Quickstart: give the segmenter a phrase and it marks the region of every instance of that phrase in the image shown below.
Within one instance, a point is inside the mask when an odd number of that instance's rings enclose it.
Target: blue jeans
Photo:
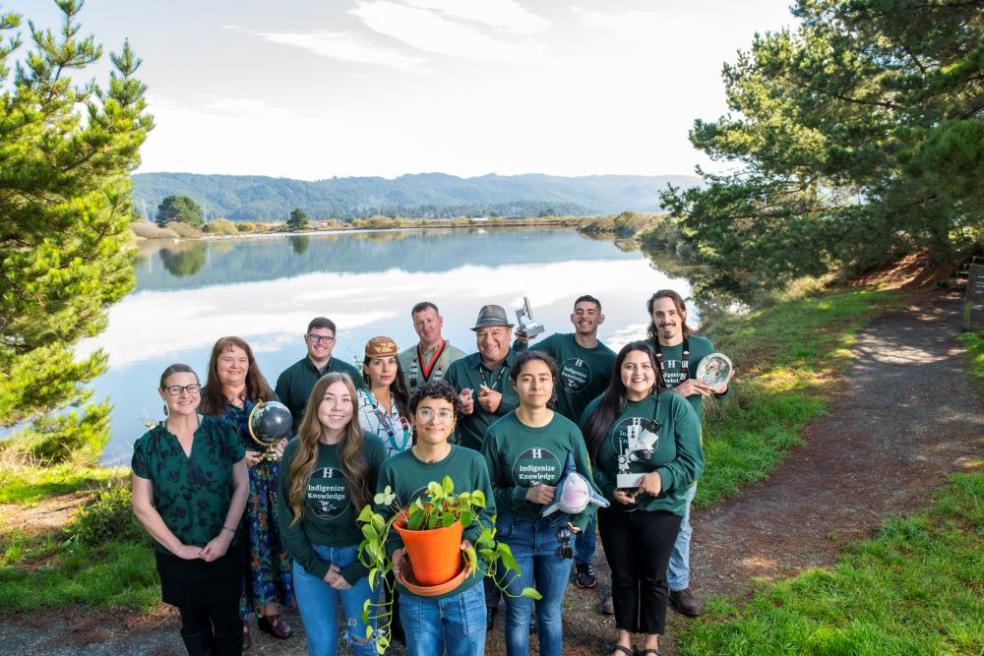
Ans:
[[[406,642],[406,652],[408,656],[440,656],[446,652],[448,656],[483,656],[485,651],[486,607],[483,586],[480,581],[462,592],[439,598],[423,597],[401,591],[398,597],[400,619],[404,629]]]
[[[556,532],[567,524],[568,516],[560,513],[543,519],[531,520],[502,513],[497,518],[497,539],[509,545],[521,571],[518,576],[510,574],[506,599],[506,627],[505,631],[507,656],[527,656],[529,652],[529,624],[533,606],[533,600],[519,596],[524,587],[534,586],[543,597],[535,605],[540,656],[562,656],[562,602],[572,567],[572,560],[560,556],[559,551],[561,545]]]
[[[596,518],[593,516],[591,520],[584,530],[577,534],[575,541],[575,550],[574,561],[579,565],[592,565],[594,554],[596,550],[597,535],[596,524]]]
[[[692,533],[692,527],[690,523],[690,517],[691,505],[696,493],[697,487],[696,483],[690,487],[686,497],[685,513],[681,522],[680,529],[670,556],[667,578],[669,588],[673,591],[680,591],[689,587],[689,581],[690,567],[689,563],[690,555],[690,544]]]
[[[293,567],[295,595],[307,637],[309,656],[335,656],[339,639],[337,620],[337,607],[340,602],[346,619],[348,638],[355,656],[374,656],[376,652],[373,641],[366,642],[366,625],[361,618],[365,600],[371,598],[375,601],[377,595],[371,592],[367,577],[362,578],[348,590],[337,590],[328,585],[323,579],[309,573],[295,561]],[[312,545],[317,554],[324,560],[342,568],[354,562],[357,556],[357,546],[335,547]]]

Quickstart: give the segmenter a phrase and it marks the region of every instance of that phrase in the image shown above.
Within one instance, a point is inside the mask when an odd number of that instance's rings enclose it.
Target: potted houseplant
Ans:
[[[379,603],[367,598],[363,612],[367,627],[367,638],[374,638],[378,654],[384,654],[390,643],[391,606],[396,578],[388,576],[393,570],[393,563],[388,554],[387,543],[394,531],[398,532],[407,551],[413,578],[420,594],[440,594],[447,585],[456,586],[457,582],[484,569],[487,574],[505,594],[509,594],[505,587],[509,573],[519,574],[519,567],[508,545],[495,540],[495,526],[484,526],[475,543],[462,550],[460,546],[464,529],[479,523],[479,510],[486,507],[485,494],[480,490],[455,494],[452,479],[446,475],[440,483],[432,482],[427,486],[427,494],[416,499],[405,508],[393,507],[397,497],[388,486],[374,498],[375,506],[365,505],[358,518],[364,538],[359,547],[359,560],[367,567],[370,587],[375,590],[379,584],[385,587],[386,599]],[[542,596],[531,587],[522,589],[521,596],[539,600]],[[375,512],[374,507],[390,508],[395,512],[388,516]],[[374,629],[370,619],[378,621]]]

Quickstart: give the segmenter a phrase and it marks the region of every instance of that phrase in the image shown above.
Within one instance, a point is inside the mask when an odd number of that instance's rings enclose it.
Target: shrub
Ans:
[[[132,509],[132,495],[127,478],[116,478],[107,482],[94,499],[83,507],[63,529],[67,540],[89,546],[95,546],[114,539],[140,541],[144,539],[145,532],[134,516]]]
[[[146,220],[139,220],[132,223],[130,227],[132,232],[138,237],[146,239],[157,239],[176,238],[179,236],[174,231],[167,228],[162,228],[151,222]]]
[[[205,232],[210,234],[225,235],[236,235],[239,231],[233,222],[224,218],[211,220],[205,227]]]
[[[30,426],[5,442],[3,451],[13,454],[21,454],[31,460],[49,464],[68,462],[83,464],[94,464],[98,459],[109,437],[109,414],[112,407],[108,404],[96,404],[87,406],[84,413],[74,410],[64,414],[40,416]]]
[[[191,238],[202,237],[202,232],[184,223],[178,222],[171,222],[166,225],[166,228],[176,233],[178,237],[185,238]]]

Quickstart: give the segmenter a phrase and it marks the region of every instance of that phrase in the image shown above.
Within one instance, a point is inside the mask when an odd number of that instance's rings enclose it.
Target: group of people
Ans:
[[[378,601],[381,582],[370,585],[367,569],[357,556],[362,534],[355,517],[387,486],[404,508],[426,491],[427,484],[450,476],[457,491],[483,490],[487,503],[478,525],[464,531],[464,543],[473,544],[481,527],[495,525],[496,539],[509,545],[521,572],[505,579],[505,641],[508,655],[528,654],[532,616],[542,656],[562,654],[562,601],[573,568],[577,587],[594,588],[597,582],[592,566],[598,532],[612,575],[611,609],[617,626],[612,655],[657,654],[668,604],[687,615],[699,614],[699,603],[689,591],[689,512],[703,464],[701,441],[701,400],[728,393],[728,381],[715,388],[696,379],[697,366],[714,347],[688,328],[685,302],[674,290],[661,290],[648,299],[649,339],[628,343],[617,354],[597,339],[604,317],[600,300],[588,295],[576,299],[571,316],[574,333],[555,334],[533,344],[517,333],[501,305],[482,306],[474,326],[477,352],[467,355],[443,338],[440,310],[431,302],[417,303],[410,312],[419,343],[401,352],[389,336],[367,341],[362,371],[332,355],[337,335],[336,324],[321,316],[311,321],[305,335],[307,355],[280,374],[273,390],[261,373],[249,345],[238,337],[219,338],[212,351],[204,386],[189,366],[175,363],[164,371],[159,383],[166,419],[135,442],[133,461],[133,511],[155,541],[163,600],[180,609],[182,638],[190,655],[240,654],[251,643],[247,619],[255,613],[259,629],[286,640],[293,632],[279,610],[297,603],[312,656],[334,655],[339,641],[348,641],[354,654],[376,653],[362,616],[366,600]],[[484,654],[486,632],[493,630],[501,596],[495,583],[476,574],[440,596],[420,596],[397,583],[393,630],[412,656]],[[292,411],[293,437],[276,446],[283,459],[269,458],[248,433],[248,416],[256,403],[278,399]],[[611,504],[596,516],[591,505],[578,515],[541,512],[554,501],[569,455],[576,468]],[[396,574],[410,564],[397,538],[389,544]],[[531,585],[543,596],[535,604],[519,592]],[[641,651],[632,651],[634,634],[642,634]],[[344,630],[336,624],[339,607],[346,620]]]

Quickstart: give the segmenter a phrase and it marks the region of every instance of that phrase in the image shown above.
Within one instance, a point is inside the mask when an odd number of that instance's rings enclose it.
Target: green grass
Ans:
[[[105,606],[129,606],[149,611],[160,602],[160,590],[153,555],[153,548],[147,540],[113,539],[98,545],[72,544],[55,548],[56,553],[41,561],[32,562],[30,567],[23,567],[26,554],[33,560],[46,551],[50,554],[53,548],[49,545],[40,552],[36,545],[29,548],[19,564],[0,566],[0,613],[27,611],[42,607],[63,607],[78,604],[94,607]]]
[[[101,481],[90,480],[81,488],[77,478],[65,483],[72,491],[99,485],[94,491],[94,499],[86,503],[62,528],[41,532],[6,526],[0,534],[0,613],[27,611],[42,607],[64,607],[76,604],[91,606],[127,606],[149,610],[158,604],[160,594],[151,541],[131,514],[128,481],[113,470],[105,470],[111,474]],[[34,499],[33,494],[19,495],[17,499]]]
[[[966,347],[968,351],[968,356],[970,363],[970,373],[973,379],[980,385],[984,385],[984,331],[972,332],[964,333],[958,337],[958,341]]]
[[[113,479],[128,474],[127,470],[106,468],[93,466],[81,466],[66,463],[44,468],[21,464],[7,463],[0,466],[0,504],[33,505],[48,497],[98,488]]]
[[[744,315],[723,318],[713,324],[711,333],[717,349],[729,355],[735,364],[737,372],[729,398],[721,403],[705,402],[704,446],[706,466],[698,487],[697,506],[709,506],[737,493],[744,485],[765,478],[786,456],[790,448],[802,442],[798,435],[808,420],[826,414],[827,407],[823,396],[832,381],[850,365],[850,349],[859,330],[892,303],[896,297],[892,292],[853,290],[828,292],[802,299],[788,301]]]
[[[705,616],[680,638],[682,656],[717,654],[724,656],[784,656],[791,654],[826,656],[900,656],[935,655],[978,656],[984,652],[984,473],[957,474],[939,493],[935,507],[915,517],[890,520],[875,538],[856,545],[831,571],[813,570],[759,592],[740,612],[720,600],[708,605]]]

